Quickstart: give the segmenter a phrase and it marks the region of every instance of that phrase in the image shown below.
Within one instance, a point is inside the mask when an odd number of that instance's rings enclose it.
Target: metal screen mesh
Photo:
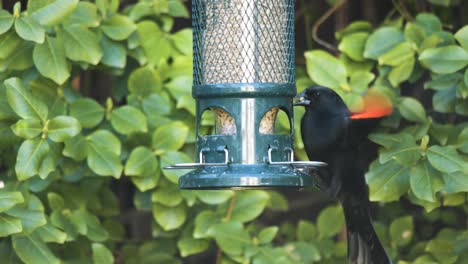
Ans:
[[[193,0],[193,8],[192,12],[194,32],[194,85],[230,83],[294,83],[294,0]]]

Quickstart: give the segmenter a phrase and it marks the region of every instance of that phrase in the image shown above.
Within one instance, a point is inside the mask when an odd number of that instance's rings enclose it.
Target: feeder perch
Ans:
[[[326,165],[322,162],[306,161],[294,161],[293,142],[293,107],[292,100],[296,93],[295,81],[294,20],[294,0],[192,0],[192,16],[194,48],[194,59],[193,63],[194,75],[192,94],[196,101],[197,141],[198,163],[175,164],[167,169],[195,169],[179,179],[179,187],[183,189],[255,188],[264,187],[302,187],[314,184],[313,177],[310,173],[305,173],[301,170]],[[200,135],[200,124],[203,111],[215,111],[215,135]],[[291,131],[287,134],[274,134],[276,116],[280,109],[288,115]]]

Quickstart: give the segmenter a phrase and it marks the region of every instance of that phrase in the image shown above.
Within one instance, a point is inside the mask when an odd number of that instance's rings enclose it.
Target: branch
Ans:
[[[347,1],[348,0],[343,0],[337,3],[328,10],[317,20],[312,29],[312,36],[315,41],[321,45],[332,51],[336,52],[337,48],[333,45],[321,39],[318,35],[318,31],[319,27],[323,24],[325,20],[329,18],[334,12],[344,5]]]
[[[230,220],[232,216],[232,212],[235,204],[236,199],[236,195],[237,193],[235,190],[231,199],[226,213],[225,220]],[[222,253],[221,249],[218,248],[218,250],[216,256],[216,264],[220,264],[222,259]]]
[[[404,4],[405,3],[401,0],[392,0],[392,2],[399,13],[404,17],[406,21],[413,21],[414,19],[409,12]]]

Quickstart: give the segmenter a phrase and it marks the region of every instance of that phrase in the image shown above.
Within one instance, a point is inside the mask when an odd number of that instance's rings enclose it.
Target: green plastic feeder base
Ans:
[[[179,187],[182,189],[246,189],[284,187],[290,187],[299,188],[314,185],[314,175],[307,174],[290,165],[279,165],[257,164],[248,165],[240,164],[233,164],[228,166],[207,166],[193,170],[179,179]]]

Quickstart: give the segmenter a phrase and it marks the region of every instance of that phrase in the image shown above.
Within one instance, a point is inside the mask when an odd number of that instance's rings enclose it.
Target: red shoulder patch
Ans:
[[[380,92],[373,90],[369,90],[369,92],[365,95],[363,97],[364,106],[362,111],[358,112],[352,113],[350,119],[364,119],[379,118],[387,116],[391,114],[393,110],[393,106],[391,100],[387,96]]]

